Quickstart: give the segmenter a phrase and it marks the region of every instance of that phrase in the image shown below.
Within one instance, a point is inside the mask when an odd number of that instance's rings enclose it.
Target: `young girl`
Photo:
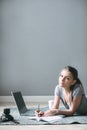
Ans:
[[[59,84],[56,86],[55,91],[55,95],[54,102],[53,106],[51,110],[48,110],[44,112],[40,111],[35,111],[36,116],[46,116],[61,115],[65,115],[69,116],[74,114],[75,113],[82,115],[87,115],[87,99],[84,92],[84,89],[81,82],[78,77],[78,72],[74,67],[68,66],[64,68],[61,72],[59,76]],[[60,100],[61,100],[65,107],[65,109],[59,109]]]

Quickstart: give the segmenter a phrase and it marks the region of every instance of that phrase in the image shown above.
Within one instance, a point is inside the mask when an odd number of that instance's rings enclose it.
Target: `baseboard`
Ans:
[[[23,96],[25,102],[49,102],[47,101],[53,99],[53,96]],[[9,102],[13,102],[14,100],[12,96],[0,96],[0,102],[4,102],[2,103]]]

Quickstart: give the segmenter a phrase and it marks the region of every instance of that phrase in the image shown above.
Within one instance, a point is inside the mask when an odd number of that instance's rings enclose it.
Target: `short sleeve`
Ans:
[[[60,86],[57,85],[55,89],[55,94],[54,92],[55,96],[57,96],[61,97],[61,90]]]
[[[83,86],[82,86],[78,84],[74,87],[73,92],[73,98],[77,98],[76,97],[84,95],[84,91]]]

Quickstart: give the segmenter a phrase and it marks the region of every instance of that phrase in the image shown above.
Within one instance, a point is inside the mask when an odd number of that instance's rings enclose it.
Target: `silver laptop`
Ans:
[[[11,93],[14,98],[16,104],[19,112],[21,116],[34,116],[35,114],[35,112],[36,108],[32,108],[28,109],[27,108],[25,103],[21,92],[19,91],[17,92],[11,92]]]

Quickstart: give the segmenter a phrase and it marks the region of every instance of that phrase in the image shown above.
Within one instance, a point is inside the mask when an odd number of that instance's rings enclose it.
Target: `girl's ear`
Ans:
[[[72,84],[73,86],[76,82],[76,81],[75,79]]]

